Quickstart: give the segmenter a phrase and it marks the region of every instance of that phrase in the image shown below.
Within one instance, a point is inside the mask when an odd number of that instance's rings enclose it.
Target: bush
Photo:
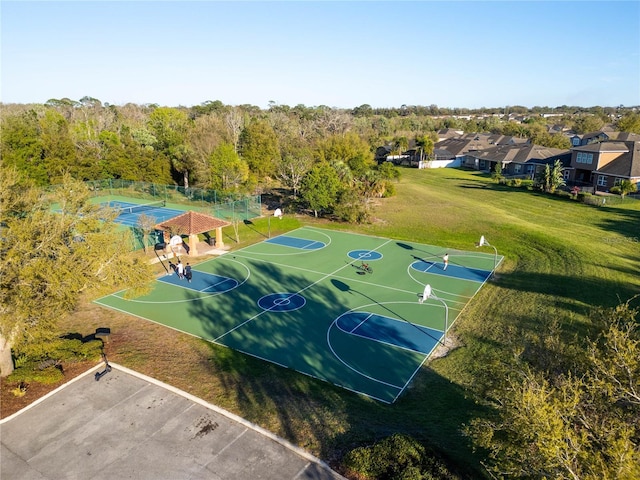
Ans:
[[[22,361],[21,357],[25,358],[29,361],[44,361],[50,359],[54,359],[60,362],[70,362],[91,359],[99,359],[101,356],[102,343],[99,339],[86,342],[76,338],[71,339],[65,338],[56,338],[56,339],[44,342],[38,342],[24,346],[18,350],[16,358],[16,366]]]
[[[6,377],[7,382],[22,384],[26,384],[34,382],[44,384],[52,384],[61,381],[64,377],[62,368],[57,364],[46,367],[48,368],[41,369],[41,362],[30,362],[15,370],[10,375]]]
[[[395,185],[391,182],[386,180],[385,185],[385,189],[383,194],[383,198],[388,198],[394,196],[396,193],[396,189]]]
[[[420,442],[408,435],[394,434],[369,447],[359,447],[346,454],[343,460],[343,465],[348,471],[365,479],[386,480],[421,480],[452,479],[457,478],[447,470],[443,463],[424,447]]]
[[[87,360],[99,360],[102,353],[102,342],[98,340],[83,342],[78,339],[57,338],[53,340],[44,342],[38,342],[24,346],[16,352],[15,363],[16,368],[12,374],[7,377],[7,382],[22,383],[29,383],[33,382],[47,384],[56,383],[64,378],[63,370],[61,364],[65,362],[71,362]]]
[[[615,186],[610,189],[610,193],[616,194],[619,195],[622,193],[622,189],[618,186]]]
[[[592,196],[592,194],[588,192],[582,192],[582,191],[578,193],[577,196],[578,201],[585,203],[589,203],[589,200]]]
[[[515,179],[510,179],[507,181],[507,185],[509,186],[518,188],[522,186],[522,179],[518,178],[513,178]]]

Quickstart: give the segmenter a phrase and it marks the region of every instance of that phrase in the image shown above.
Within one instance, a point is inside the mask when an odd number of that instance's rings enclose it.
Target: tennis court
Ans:
[[[123,225],[131,227],[136,227],[140,216],[145,215],[154,219],[157,224],[186,212],[176,209],[166,208],[166,201],[159,201],[141,204],[118,200],[107,201],[100,204],[103,206],[108,206],[120,212],[115,221]]]
[[[191,283],[171,275],[160,277],[149,295],[129,300],[120,292],[97,300],[98,304],[167,326],[325,381],[386,403],[392,403],[400,396],[467,304],[487,280],[503,257],[478,251],[458,251],[430,245],[308,227],[302,228],[196,265]],[[449,252],[449,267],[445,270],[441,257]],[[427,286],[431,294],[426,298],[421,298]]]

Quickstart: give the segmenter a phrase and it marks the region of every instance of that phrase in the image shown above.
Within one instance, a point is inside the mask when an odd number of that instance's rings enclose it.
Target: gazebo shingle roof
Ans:
[[[193,235],[211,231],[217,228],[232,225],[228,222],[202,213],[191,211],[185,213],[160,223],[156,225],[156,228],[161,230],[170,229],[185,235]]]

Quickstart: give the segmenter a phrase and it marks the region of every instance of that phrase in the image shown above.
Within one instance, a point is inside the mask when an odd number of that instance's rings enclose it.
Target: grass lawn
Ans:
[[[458,318],[452,333],[460,345],[446,356],[424,366],[407,391],[392,405],[383,404],[288,370],[139,319],[86,303],[61,326],[66,331],[88,335],[98,327],[110,327],[113,340],[106,346],[109,359],[170,384],[227,409],[295,443],[337,467],[343,454],[356,446],[368,444],[396,432],[405,432],[434,447],[463,478],[482,478],[479,455],[473,453],[471,443],[460,431],[469,420],[484,413],[481,387],[491,375],[490,364],[505,356],[518,338],[539,333],[557,324],[565,337],[589,334],[589,312],[593,306],[613,306],[640,293],[640,201],[629,200],[617,206],[595,207],[544,194],[497,185],[485,175],[475,172],[449,169],[429,170],[404,169],[395,197],[378,201],[372,223],[360,226],[335,224],[306,217],[288,217],[271,223],[272,235],[308,224],[442,246],[446,248],[470,250],[483,234],[505,259],[495,277],[480,291]],[[268,227],[265,217],[240,226],[240,244],[233,243],[234,232],[229,226],[227,243],[233,248],[263,240]],[[492,253],[491,247],[482,247],[483,251]]]

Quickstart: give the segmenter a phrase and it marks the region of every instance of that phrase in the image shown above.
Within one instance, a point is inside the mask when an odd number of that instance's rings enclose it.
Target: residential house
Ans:
[[[611,140],[603,142],[575,147],[572,150],[568,181],[576,185],[586,185],[591,186],[597,191],[608,192],[612,187],[617,185],[624,180],[629,180],[635,183],[640,183],[640,141],[625,141]]]
[[[558,159],[564,167],[569,167],[571,158],[571,150],[566,150],[546,147],[528,143],[526,144],[507,144],[495,146],[483,150],[467,153],[465,161],[465,165],[478,170],[489,171],[495,171],[497,165],[500,164],[503,175],[507,176],[532,179],[544,171],[546,165],[553,165]]]
[[[381,146],[376,149],[375,156],[375,161],[379,164],[388,160],[386,159],[391,155],[392,149],[393,148],[389,145],[384,145],[386,146]]]
[[[446,128],[444,129],[440,129],[437,133],[438,137],[438,141],[441,141],[446,139],[459,137],[463,135],[464,131],[460,130],[456,130],[451,128]]]
[[[393,147],[392,145],[387,145],[376,148],[375,159],[378,164],[382,163],[386,161],[391,162],[395,165],[411,166],[415,167],[419,166],[423,153],[422,149],[417,145],[415,139],[409,140],[408,150],[402,152],[396,155],[392,155]]]
[[[583,146],[608,140],[610,138],[608,134],[602,131],[593,132],[582,135],[574,135],[570,137],[571,145],[575,147],[578,146]]]
[[[474,152],[486,149],[498,145],[508,145],[523,144],[529,140],[496,134],[476,133],[470,133],[461,136],[440,141],[435,144],[433,154],[425,161],[420,165],[424,168],[432,168],[455,167],[468,166],[473,168],[473,163],[466,165],[465,160],[468,152]]]

